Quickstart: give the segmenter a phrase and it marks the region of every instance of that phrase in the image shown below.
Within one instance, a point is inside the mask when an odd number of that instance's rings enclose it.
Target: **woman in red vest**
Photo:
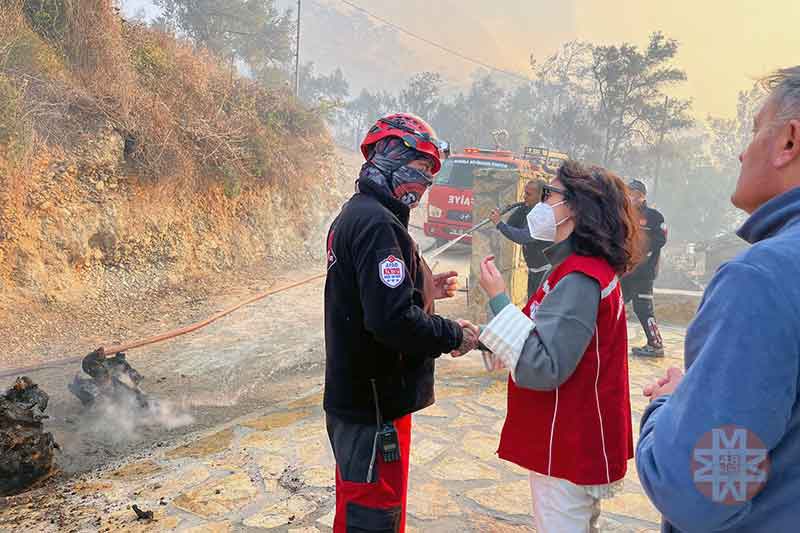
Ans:
[[[481,332],[480,341],[491,353],[490,360],[509,369],[507,417],[500,437],[499,456],[530,471],[533,511],[537,531],[562,533],[596,531],[600,499],[612,496],[621,485],[633,452],[627,357],[627,326],[619,277],[633,268],[641,253],[637,218],[622,180],[606,170],[569,161],[562,166],[552,183],[544,187],[541,200],[527,216],[532,237],[555,243],[546,250],[552,270],[522,312],[514,306],[505,292],[505,282],[490,256],[482,262],[480,284],[489,296],[494,318]]]

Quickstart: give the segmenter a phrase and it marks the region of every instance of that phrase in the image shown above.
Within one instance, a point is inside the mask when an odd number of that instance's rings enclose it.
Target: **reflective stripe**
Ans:
[[[534,273],[538,273],[548,271],[551,267],[552,266],[548,264],[541,267],[535,268],[528,268],[528,271]]]
[[[654,298],[652,294],[637,294],[637,298],[641,299],[650,300],[654,300]]]
[[[619,282],[618,278],[615,276],[607,287],[604,288],[601,292],[601,300],[609,296],[614,290],[617,286]]]
[[[557,387],[555,390],[555,401],[553,417],[551,425],[548,458],[548,468],[547,466],[548,476],[552,475],[551,474],[552,454],[553,447],[554,433],[556,421],[557,412],[558,404],[558,393],[559,389]]]

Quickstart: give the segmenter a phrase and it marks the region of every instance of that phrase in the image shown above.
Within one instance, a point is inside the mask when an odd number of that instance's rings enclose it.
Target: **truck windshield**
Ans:
[[[498,161],[479,159],[457,158],[449,158],[443,165],[441,170],[437,175],[435,179],[435,184],[462,189],[468,189],[473,187],[473,183],[476,178],[480,179],[491,175],[491,170],[504,170],[515,169],[514,165]]]

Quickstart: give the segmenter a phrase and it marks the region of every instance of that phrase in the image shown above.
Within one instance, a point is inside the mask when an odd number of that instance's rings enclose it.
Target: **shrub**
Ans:
[[[28,20],[31,27],[35,32],[52,43],[60,43],[63,39],[66,28],[66,8],[64,0],[26,0],[22,3],[24,14]]]
[[[200,188],[210,185],[220,186],[225,195],[233,198],[252,184],[299,182],[327,150],[313,148],[305,138],[326,144],[320,110],[302,108],[286,87],[269,88],[255,80],[241,77],[228,63],[184,40],[142,24],[123,22],[109,0],[7,0],[0,3],[0,145],[34,138],[38,130],[53,143],[65,146],[102,124],[109,124],[126,138],[126,158],[138,169],[141,176],[156,181],[174,180]]]

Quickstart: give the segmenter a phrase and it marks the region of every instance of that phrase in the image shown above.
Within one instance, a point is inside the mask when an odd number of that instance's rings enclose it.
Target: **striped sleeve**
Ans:
[[[479,339],[495,356],[500,358],[506,368],[510,369],[513,379],[516,366],[525,343],[535,326],[534,322],[519,309],[512,305],[507,305],[483,330]]]

